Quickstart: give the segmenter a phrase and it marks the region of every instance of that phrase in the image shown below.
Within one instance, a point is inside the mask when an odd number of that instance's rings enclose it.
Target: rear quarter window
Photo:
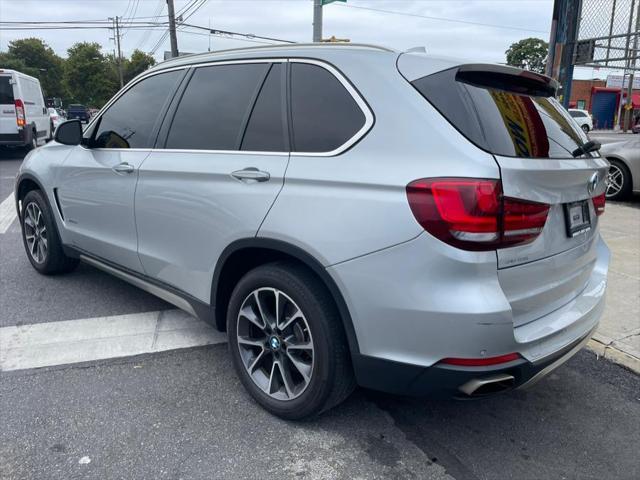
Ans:
[[[503,88],[495,88],[468,83],[457,78],[457,67],[420,78],[411,83],[445,118],[469,140],[484,150],[497,155],[517,157],[544,158],[573,158],[572,153],[577,147],[583,144],[582,135],[566,110],[552,97],[542,95],[537,92],[529,95],[520,85],[510,92],[508,81],[501,84]]]
[[[314,64],[294,63],[291,66],[291,116],[293,125],[293,151],[298,152],[330,152],[340,147],[350,139],[365,125],[366,119],[364,114],[352,96],[335,76],[324,68]]]
[[[0,76],[0,104],[14,104],[14,100],[13,87],[11,83],[11,77],[7,76]]]

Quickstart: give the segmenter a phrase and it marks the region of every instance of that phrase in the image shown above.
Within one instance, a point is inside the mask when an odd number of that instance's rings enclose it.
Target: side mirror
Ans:
[[[83,137],[83,133],[80,120],[74,119],[63,122],[56,128],[54,140],[59,143],[66,145],[77,145],[81,144]]]

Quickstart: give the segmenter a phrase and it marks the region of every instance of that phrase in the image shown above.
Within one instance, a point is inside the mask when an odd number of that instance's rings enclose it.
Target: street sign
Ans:
[[[323,6],[334,2],[336,1],[340,1],[341,2],[346,3],[347,0],[322,0],[322,2],[321,2]]]

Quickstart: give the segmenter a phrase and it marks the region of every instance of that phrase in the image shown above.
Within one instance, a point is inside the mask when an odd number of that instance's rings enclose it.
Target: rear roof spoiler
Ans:
[[[517,93],[530,95],[550,97],[555,96],[559,86],[557,81],[545,75],[509,66],[490,64],[464,64],[457,67],[456,80],[465,83],[479,87],[486,88],[492,88]]]

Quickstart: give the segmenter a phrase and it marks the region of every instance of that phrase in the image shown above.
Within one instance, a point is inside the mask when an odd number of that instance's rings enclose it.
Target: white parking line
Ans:
[[[168,310],[157,312],[151,312],[17,326],[0,328],[0,371],[7,371],[75,363],[136,355],[226,342],[226,335],[219,332],[209,325],[179,310]]]
[[[0,234],[4,234],[9,228],[17,216],[14,198],[14,193],[12,192],[0,205]]]

